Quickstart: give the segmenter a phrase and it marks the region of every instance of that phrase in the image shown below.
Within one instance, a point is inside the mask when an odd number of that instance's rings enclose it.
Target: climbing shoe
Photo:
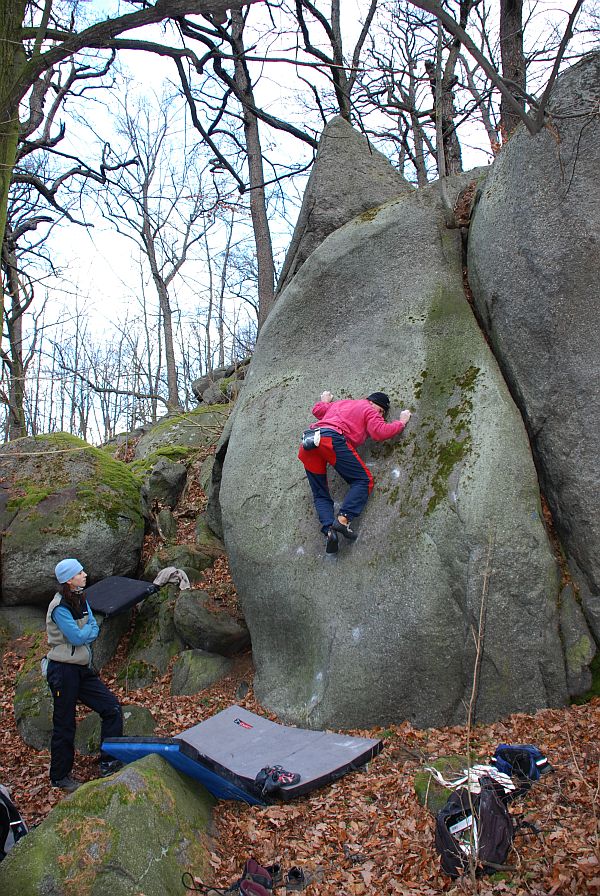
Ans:
[[[125,766],[120,760],[114,759],[115,760],[100,761],[100,777],[106,777],[111,775],[117,772]]]
[[[341,523],[339,519],[334,520],[332,528],[337,532],[341,533],[344,537],[352,541],[356,540],[358,536],[350,527],[350,525]]]
[[[333,554],[338,552],[338,537],[336,533],[333,528],[330,528],[327,533],[326,550],[326,554]]]
[[[68,775],[58,780],[50,780],[53,787],[62,789],[68,792],[73,792],[81,786],[82,782]]]

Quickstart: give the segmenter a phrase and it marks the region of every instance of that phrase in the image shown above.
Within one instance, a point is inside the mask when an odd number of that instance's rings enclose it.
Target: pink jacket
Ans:
[[[369,436],[376,441],[381,441],[392,438],[402,432],[406,425],[399,420],[386,423],[379,411],[366,399],[355,400],[351,399],[345,399],[332,402],[317,402],[312,409],[312,413],[318,420],[321,427],[329,427],[341,433],[355,447],[360,446]],[[317,424],[313,424],[311,428],[316,428]]]

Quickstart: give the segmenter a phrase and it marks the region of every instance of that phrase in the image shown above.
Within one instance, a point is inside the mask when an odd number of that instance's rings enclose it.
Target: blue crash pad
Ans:
[[[381,751],[383,744],[380,740],[286,726],[271,721],[234,705],[172,738],[134,737],[106,739],[101,747],[111,755],[127,763],[152,753],[162,755],[172,766],[199,781],[217,798],[239,800],[253,804],[264,803],[253,781],[262,767],[278,765],[301,776],[298,784],[280,789],[275,796],[279,799],[287,800],[310,792],[335,780],[366,763]]]

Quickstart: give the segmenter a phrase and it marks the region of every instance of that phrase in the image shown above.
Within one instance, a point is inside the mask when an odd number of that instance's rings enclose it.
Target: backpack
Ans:
[[[468,788],[462,788],[452,793],[436,818],[435,841],[436,848],[441,855],[441,870],[453,878],[469,870],[471,858],[484,873],[495,871],[496,867],[505,863],[514,835],[514,824],[505,804],[505,789],[488,775],[480,779],[480,793],[469,793]]]
[[[536,747],[532,745],[522,744],[511,745],[507,744],[499,744],[490,762],[498,771],[518,779],[520,786],[512,796],[520,796],[528,791],[533,781],[537,781],[544,774],[551,771],[551,767],[545,755]]]
[[[11,798],[9,792],[4,786],[0,785],[0,861],[5,858],[6,854],[18,840],[28,832],[28,828]]]

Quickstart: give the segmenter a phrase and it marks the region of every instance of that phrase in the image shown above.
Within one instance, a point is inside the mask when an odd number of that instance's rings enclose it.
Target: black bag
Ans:
[[[0,861],[5,858],[6,854],[18,840],[28,832],[28,828],[11,798],[8,791],[4,786],[0,785]]]
[[[454,878],[469,870],[471,858],[484,873],[494,872],[495,866],[504,865],[514,836],[514,824],[504,802],[505,790],[489,776],[483,776],[480,780],[480,794],[470,793],[466,787],[452,793],[437,817],[435,835],[435,845],[440,854],[442,871]]]
[[[320,429],[307,429],[302,434],[301,441],[302,447],[306,450],[311,450],[316,448],[319,446],[321,438],[321,433]]]

